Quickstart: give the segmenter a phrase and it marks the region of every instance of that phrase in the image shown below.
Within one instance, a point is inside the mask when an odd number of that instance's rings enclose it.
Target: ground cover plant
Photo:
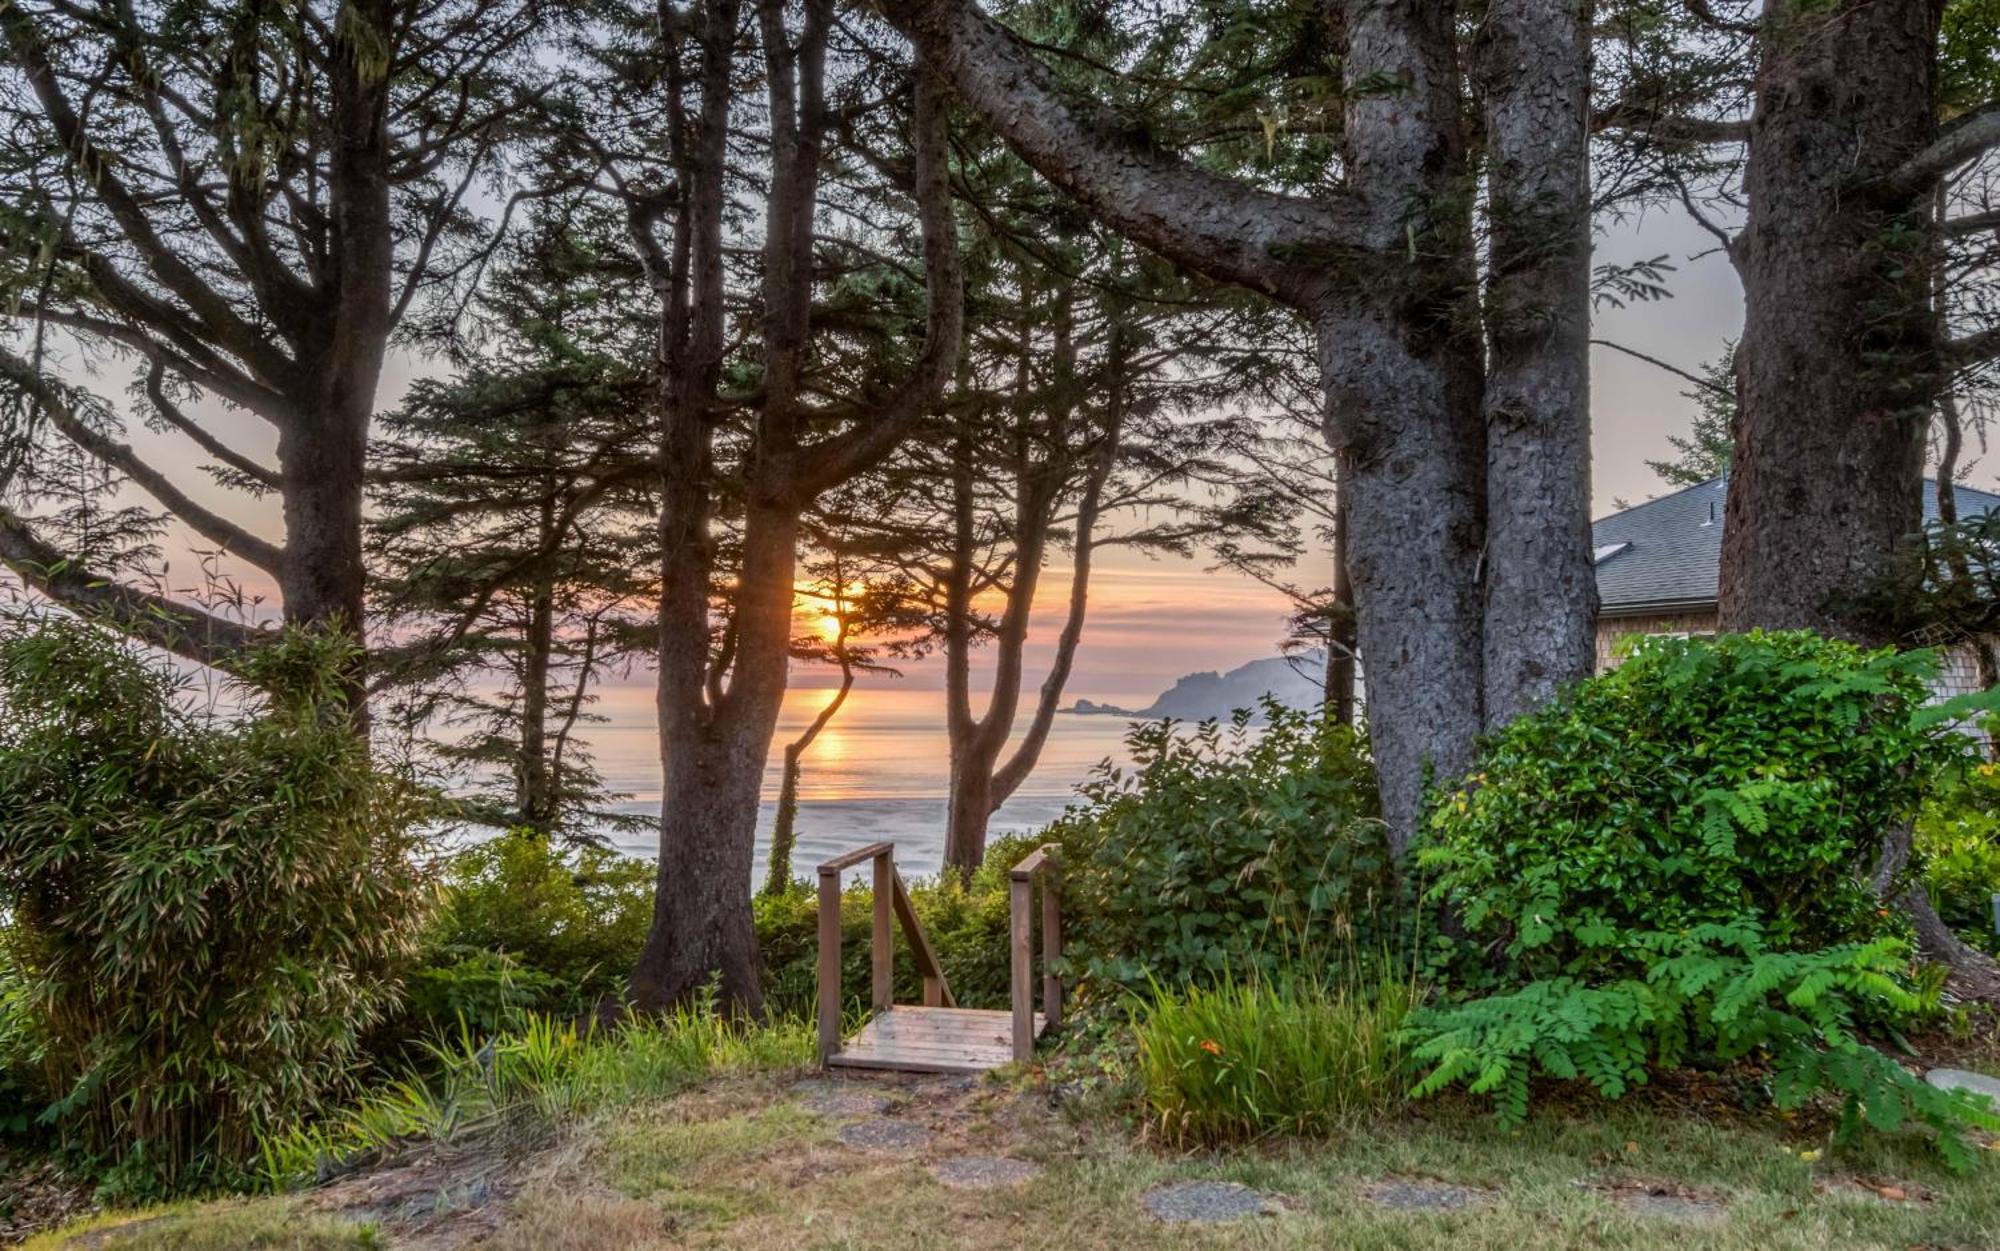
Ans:
[[[1467,785],[1437,803],[1421,860],[1466,937],[1440,940],[1440,966],[1457,993],[1412,1018],[1414,1057],[1432,1067],[1417,1091],[1429,1095],[1455,1083],[1492,1097],[1503,1119],[1517,1123],[1526,1112],[1531,1075],[1584,1080],[1613,1099],[1664,1068],[1754,1060],[1769,1067],[1771,1101],[1789,1110],[1824,1092],[1839,1101],[1842,1142],[1865,1126],[1889,1131],[1912,1119],[1928,1124],[1945,1156],[1962,1167],[1972,1160],[1962,1130],[2000,1126],[1973,1102],[1929,1088],[1877,1047],[1935,1011],[1937,982],[1916,972],[1903,928],[1870,879],[1886,833],[1915,818],[1929,786],[1974,747],[1947,724],[1963,708],[1926,708],[1930,653],[1867,652],[1806,633],[1752,634],[1712,640],[1647,640],[1617,670],[1585,683],[1497,735]]]
[[[482,1040],[469,1034],[431,1046],[430,1063],[376,1087],[354,1103],[324,1118],[265,1136],[260,1144],[264,1183],[281,1190],[371,1162],[395,1150],[480,1136],[534,1137],[609,1108],[665,1097],[715,1074],[802,1067],[814,1057],[814,1036],[802,1018],[781,1018],[762,1023],[731,1020],[717,1013],[711,1000],[658,1016],[635,1017],[614,1028],[594,1028],[544,1017],[527,1017],[516,1029]]]
[[[349,1087],[365,1033],[391,1012],[427,910],[428,893],[410,853],[421,806],[411,789],[376,770],[349,720],[342,679],[354,660],[351,645],[337,636],[286,631],[246,658],[244,676],[223,695],[245,715],[228,717],[192,704],[182,678],[97,627],[56,619],[0,638],[0,891],[17,1024],[52,1101],[44,1114],[68,1147],[96,1161],[110,1187],[144,1193],[223,1180],[247,1161],[258,1135],[310,1115]]]

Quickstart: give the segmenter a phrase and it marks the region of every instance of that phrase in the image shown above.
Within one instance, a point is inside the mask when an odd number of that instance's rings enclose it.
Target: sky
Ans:
[[[1277,653],[1287,606],[1279,594],[1233,573],[1212,570],[1202,558],[1156,558],[1115,548],[1100,555],[1084,639],[1068,694],[1120,703],[1151,696],[1188,672],[1225,669]],[[1733,272],[1711,237],[1675,210],[1656,209],[1600,222],[1595,259],[1620,264],[1664,256],[1673,267],[1671,300],[1597,311],[1592,334],[1693,372],[1720,355],[1741,330],[1741,293]],[[1598,517],[1661,491],[1661,483],[1645,462],[1670,456],[1669,436],[1687,432],[1694,409],[1685,380],[1614,349],[1596,346],[1592,353],[1593,505]],[[186,443],[148,432],[135,421],[128,435],[140,450],[172,469],[191,494],[266,534],[279,534],[275,498],[255,502],[213,486],[197,468],[202,458]],[[1030,684],[1039,682],[1066,593],[1068,569],[1059,562],[1049,570],[1029,649]],[[268,462],[273,440],[257,420],[212,406],[195,408],[219,434]],[[88,363],[71,353],[64,372],[110,397],[124,394],[130,366],[117,360],[100,362],[93,379],[77,376]],[[421,364],[403,356],[392,359],[378,407],[392,408]],[[938,665],[933,660],[907,667],[904,678],[864,679],[924,690],[942,687]],[[1310,554],[1293,576],[1302,585],[1326,585],[1325,557]],[[176,555],[170,542],[169,586],[191,578],[196,563],[184,548]],[[1974,485],[1992,485],[1996,476],[1984,462],[1975,462],[1964,477]],[[799,686],[826,685],[832,677],[806,668],[793,676]],[[650,684],[646,674],[627,679],[636,689]]]

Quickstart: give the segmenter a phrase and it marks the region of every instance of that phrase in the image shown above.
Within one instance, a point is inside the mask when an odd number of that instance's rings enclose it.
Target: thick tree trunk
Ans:
[[[1564,683],[1588,676],[1593,664],[1597,596],[1591,556],[1588,345],[1590,313],[1590,204],[1588,150],[1590,47],[1587,0],[1492,0],[1475,57],[1485,116],[1490,232],[1485,319],[1489,345],[1484,399],[1487,446],[1487,531],[1483,561],[1485,721],[1492,729],[1537,706]]]
[[[1363,271],[1339,274],[1315,316],[1327,409],[1327,438],[1337,454],[1351,529],[1347,552],[1357,608],[1357,641],[1366,666],[1370,730],[1392,850],[1399,858],[1416,831],[1426,784],[1452,782],[1470,766],[1482,720],[1482,610],[1477,578],[1484,533],[1485,460],[1477,296],[1471,237],[1472,182],[1462,129],[1452,7],[1409,0],[1386,4],[1349,0],[1345,14],[1349,99],[1344,137],[1348,178],[1367,197],[1372,253],[1349,262]],[[1385,80],[1407,85],[1386,93],[1371,85]]]
[[[1921,523],[1921,472],[1926,429],[1939,376],[1929,285],[1932,256],[1929,188],[1878,190],[1880,181],[1936,137],[1935,61],[1941,6],[1936,0],[1818,2],[1770,0],[1762,24],[1746,183],[1749,219],[1735,252],[1746,295],[1744,335],[1737,352],[1740,395],[1723,543],[1719,610],[1723,629],[1809,628],[1847,637],[1864,632],[1840,608],[1841,593],[1882,572]]]

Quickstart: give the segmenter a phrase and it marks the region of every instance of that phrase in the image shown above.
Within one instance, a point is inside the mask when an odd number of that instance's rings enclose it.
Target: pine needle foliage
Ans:
[[[56,619],[0,637],[0,911],[26,1029],[55,1099],[46,1114],[68,1143],[110,1168],[118,1184],[139,1195],[224,1181],[251,1158],[259,1134],[308,1114],[351,1081],[362,1035],[391,1009],[426,911],[427,891],[408,854],[421,803],[412,790],[376,771],[346,709],[341,675],[352,671],[353,644],[339,635],[286,632],[258,651],[220,703],[241,715],[191,709],[187,679],[94,626]]]

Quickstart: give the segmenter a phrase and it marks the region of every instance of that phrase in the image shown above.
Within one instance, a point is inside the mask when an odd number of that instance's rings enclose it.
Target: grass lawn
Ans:
[[[1472,1102],[1422,1104],[1326,1140],[1192,1154],[1162,1149],[1110,1104],[1059,1100],[1043,1082],[888,1078],[827,1082],[790,1075],[719,1079],[686,1094],[598,1114],[554,1138],[440,1150],[303,1195],[172,1209],[46,1237],[32,1247],[202,1248],[483,1247],[514,1251],[596,1248],[1049,1248],[1064,1251],[1128,1251],[1151,1247],[1362,1248],[1718,1247],[1778,1251],[1783,1248],[2000,1248],[2000,1186],[1993,1165],[1963,1178],[1946,1173],[1914,1140],[1886,1140],[1847,1154],[1825,1150],[1820,1128],[1734,1111],[1713,1101],[1655,1098],[1651,1107],[1586,1104],[1541,1111],[1520,1131],[1502,1131]],[[1143,1198],[1158,1187],[1206,1179],[1258,1190],[1264,1211],[1223,1225],[1168,1224],[1148,1212]],[[952,1189],[940,1183],[932,1168],[967,1156],[1014,1158],[1040,1168],[1028,1181],[995,1190]],[[1393,1210],[1379,1205],[1383,1183],[1454,1183],[1469,1205],[1455,1210]],[[898,1138],[892,1147],[851,1146],[842,1135]]]

